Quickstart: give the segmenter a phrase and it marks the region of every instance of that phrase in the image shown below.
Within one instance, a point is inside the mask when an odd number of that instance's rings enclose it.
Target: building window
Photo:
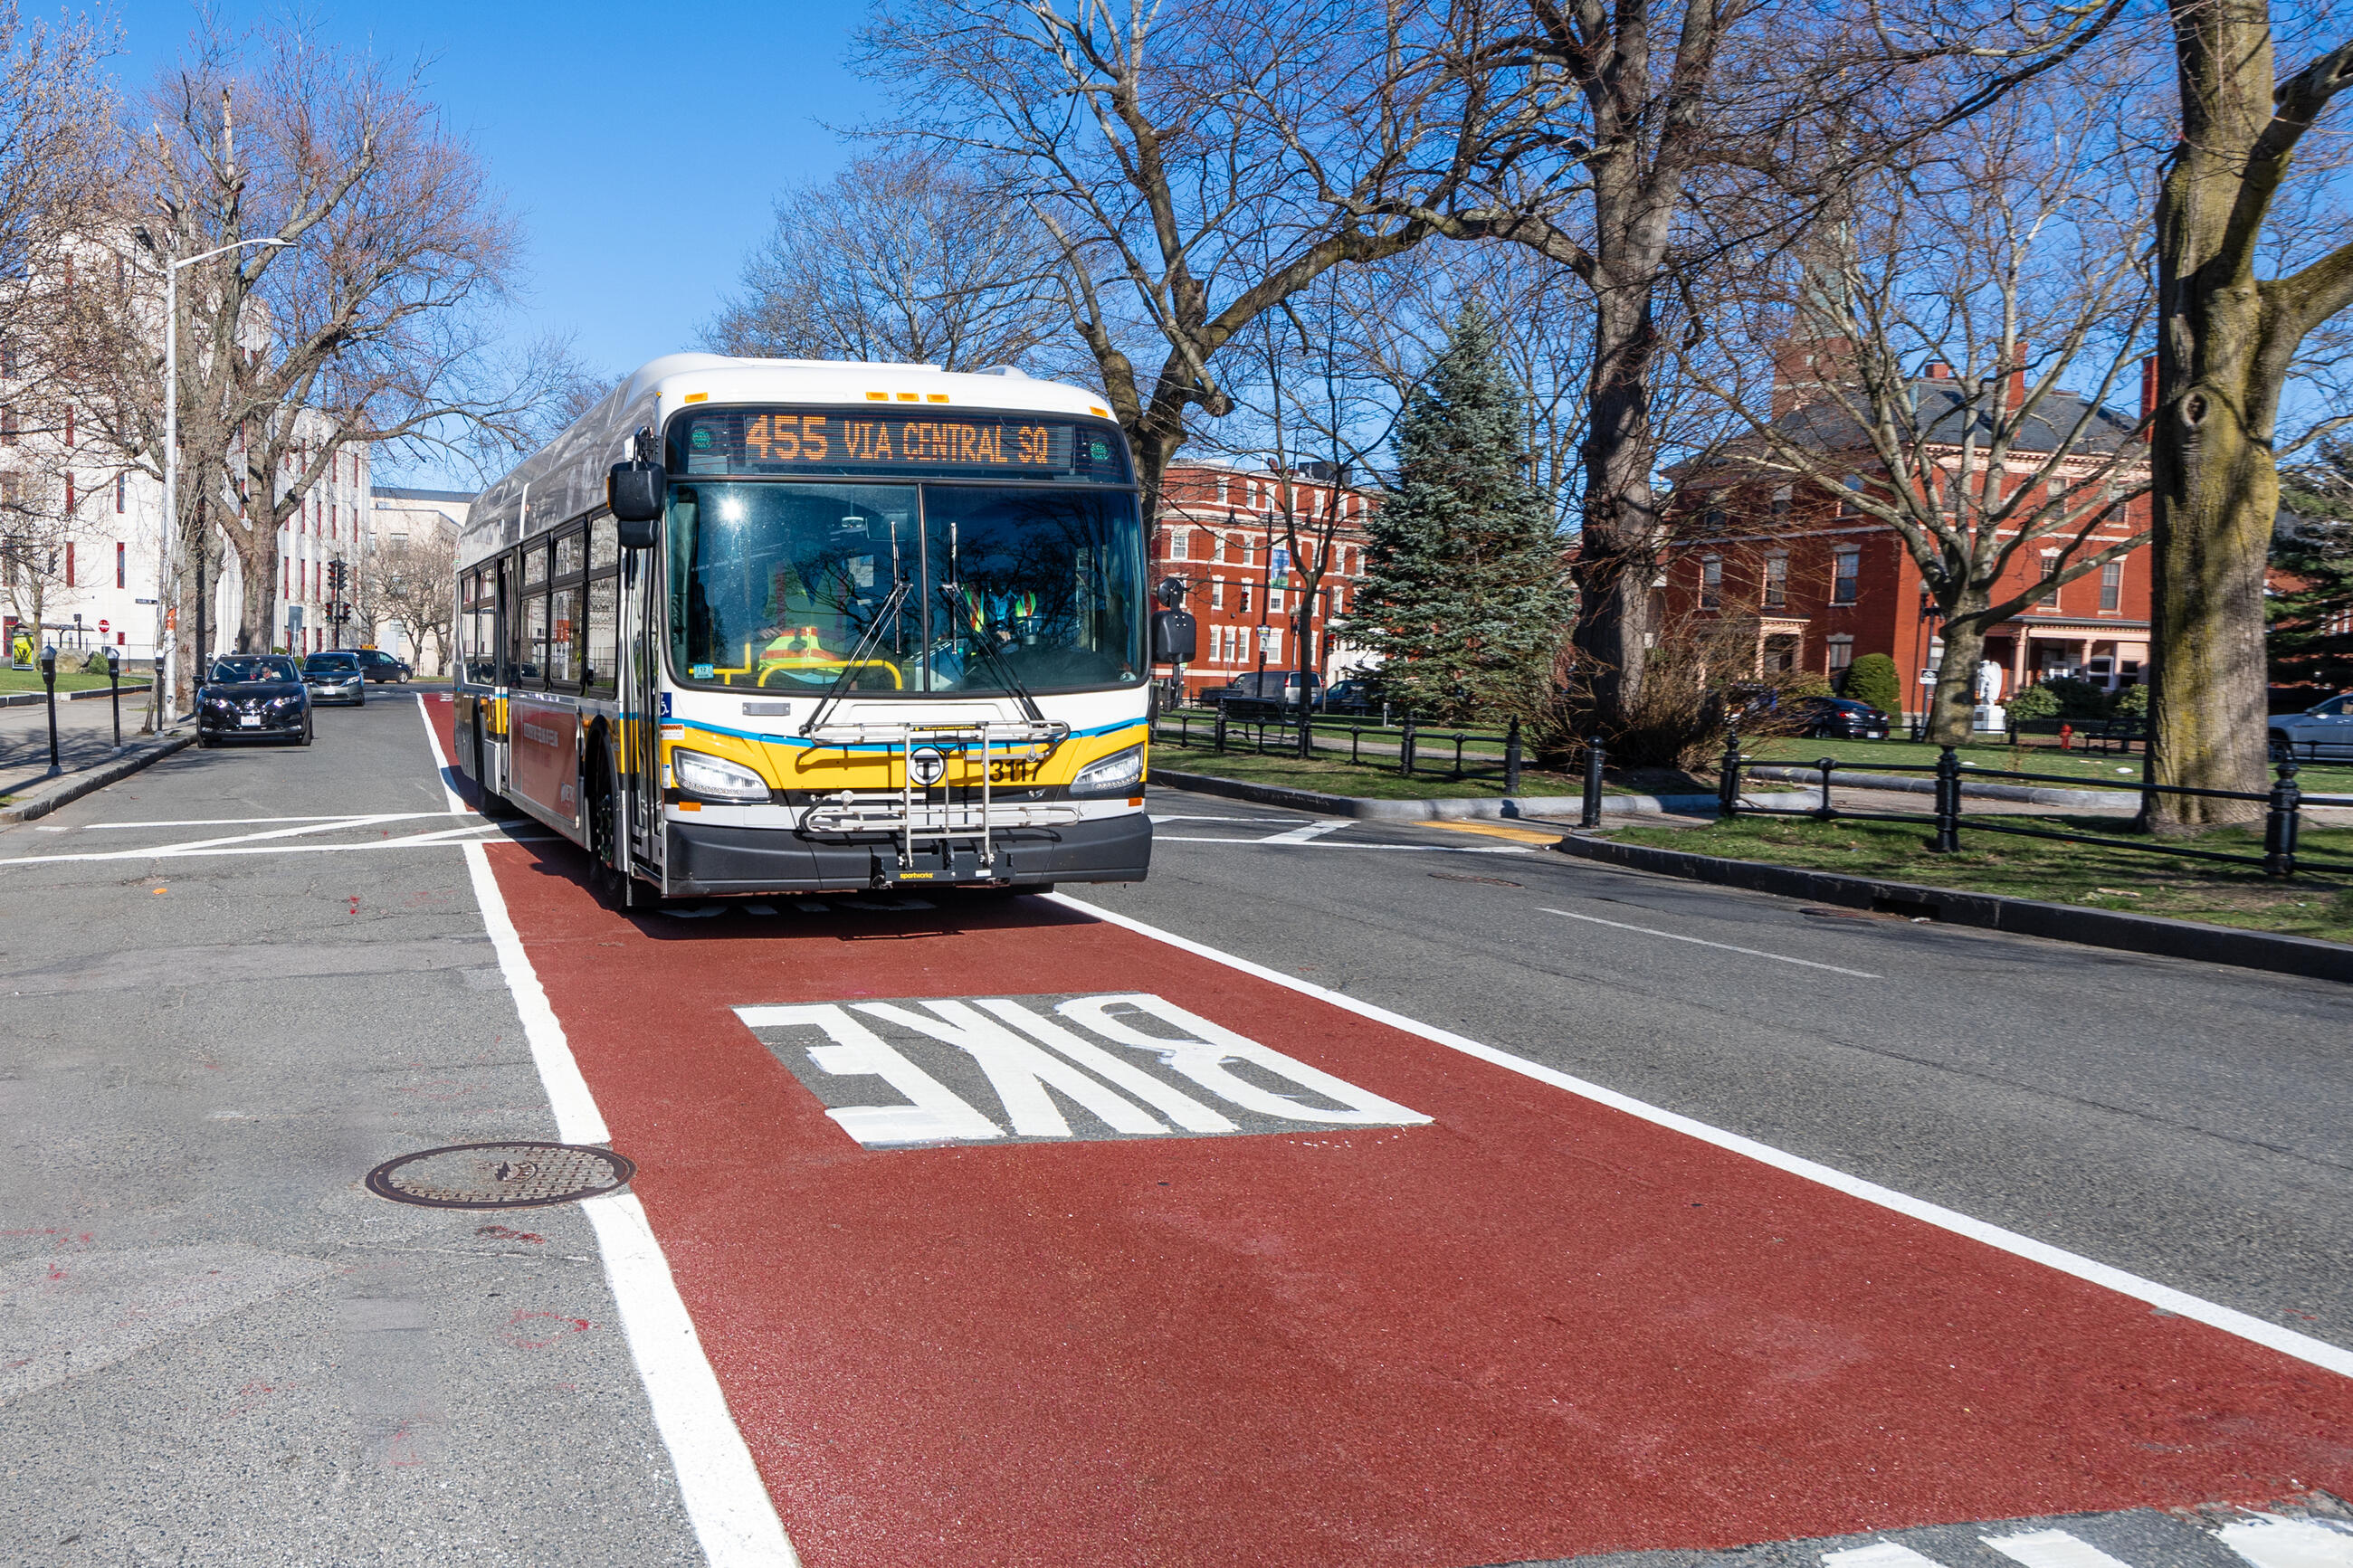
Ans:
[[[1861,552],[1859,547],[1842,547],[1833,551],[1833,574],[1831,601],[1833,605],[1852,605],[1857,602]]]
[[[69,588],[76,586],[76,547],[72,542],[68,542],[64,547],[64,585]]]
[[[1702,523],[1703,530],[1709,533],[1718,533],[1724,530],[1725,522],[1725,514],[1721,508],[1710,507],[1703,513]]]
[[[1715,609],[1721,606],[1722,561],[1718,558],[1709,557],[1703,560],[1699,604],[1702,609]]]
[[[1843,482],[1846,494],[1841,497],[1840,515],[1843,517],[1863,515],[1863,510],[1856,498],[1865,488],[1865,479],[1862,474],[1849,474]]]
[[[0,444],[15,445],[19,434],[19,417],[17,409],[11,405],[0,408]]]
[[[1767,558],[1764,563],[1762,603],[1765,608],[1781,608],[1786,607],[1788,573],[1788,558],[1784,555],[1775,555]]]
[[[2044,552],[2042,557],[2042,579],[2046,587],[2038,603],[2039,607],[2058,608],[2060,602],[2059,590],[2056,581],[2061,569],[2061,557],[2057,552]]]
[[[1842,634],[1827,638],[1827,670],[1834,675],[1849,668],[1853,658],[1853,637]]]
[[[1339,616],[1345,614],[1344,591],[1342,585],[1335,584],[1329,591],[1329,612],[1332,616]]]
[[[2104,564],[2101,573],[2099,607],[2103,611],[2113,612],[2121,608],[2121,591],[2124,563],[2122,560],[2114,560]]]
[[[1284,612],[1283,594],[1282,590],[1271,587],[1267,590],[1266,598],[1267,610],[1271,614],[1281,614]]]
[[[126,588],[126,545],[119,541],[115,546],[115,587],[119,590]]]
[[[1213,608],[1223,608],[1225,600],[1225,584],[1223,579],[1212,579],[1210,596],[1210,604]]]
[[[1168,560],[1185,560],[1188,558],[1190,529],[1179,528],[1171,531]]]
[[[1783,484],[1773,490],[1771,496],[1771,515],[1776,523],[1785,521],[1788,514],[1793,487]]]
[[[114,510],[119,515],[126,510],[126,497],[127,477],[119,473],[114,489]]]

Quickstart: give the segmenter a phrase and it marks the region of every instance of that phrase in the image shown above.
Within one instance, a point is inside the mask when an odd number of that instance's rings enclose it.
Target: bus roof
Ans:
[[[1105,398],[1080,387],[1032,378],[1008,367],[974,374],[944,372],[934,365],[815,360],[742,358],[699,353],[665,354],[639,367],[546,447],[533,454],[475,498],[459,539],[459,565],[466,566],[524,538],[532,518],[551,524],[580,515],[603,502],[607,468],[628,458],[638,429],[660,430],[666,418],[688,404],[847,405],[890,402],[987,410],[1029,411],[1111,418]]]

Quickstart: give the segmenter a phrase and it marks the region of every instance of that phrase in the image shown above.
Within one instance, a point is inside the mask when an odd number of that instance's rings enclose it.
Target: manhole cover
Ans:
[[[635,1164],[624,1156],[602,1148],[553,1142],[505,1142],[435,1148],[387,1161],[366,1174],[365,1186],[378,1195],[397,1202],[428,1206],[475,1209],[533,1206],[575,1201],[617,1190],[634,1177]]]
[[[1446,872],[1430,872],[1430,876],[1434,879],[1459,882],[1478,883],[1516,888],[1523,887],[1521,883],[1500,878]]]

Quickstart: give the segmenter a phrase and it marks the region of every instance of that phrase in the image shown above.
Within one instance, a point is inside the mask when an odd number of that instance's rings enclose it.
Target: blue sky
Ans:
[[[314,1],[309,10],[330,38],[402,64],[427,59],[429,94],[476,147],[524,226],[530,279],[522,336],[570,331],[586,363],[617,374],[661,353],[687,346],[735,281],[744,255],[766,232],[773,200],[786,186],[831,173],[849,153],[827,124],[854,124],[881,110],[881,96],[843,64],[849,34],[865,11],[855,0],[823,5],[795,0],[702,6],[426,0],[371,5]],[[117,76],[132,95],[183,51],[198,13],[186,0],[131,0],[111,9],[124,35]],[[285,14],[284,8],[228,0],[217,14],[237,25]]]

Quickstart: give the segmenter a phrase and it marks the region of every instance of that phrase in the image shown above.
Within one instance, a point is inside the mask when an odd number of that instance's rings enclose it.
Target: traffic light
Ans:
[[[344,561],[339,558],[328,563],[328,582],[331,596],[341,597],[347,588],[348,565]]]

